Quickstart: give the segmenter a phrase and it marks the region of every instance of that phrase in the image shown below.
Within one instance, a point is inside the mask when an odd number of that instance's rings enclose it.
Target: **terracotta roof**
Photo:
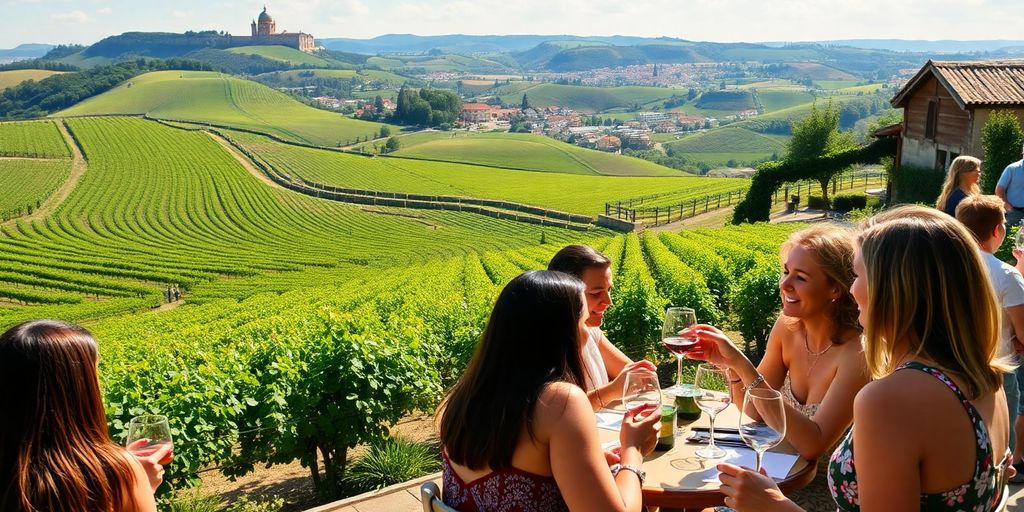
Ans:
[[[463,111],[479,111],[490,110],[492,107],[489,105],[481,103],[467,103],[463,105]]]
[[[909,96],[912,91],[929,75],[934,75],[948,91],[961,108],[981,106],[1024,106],[1024,60],[988,61],[933,61],[929,60],[922,68],[891,101],[891,105],[899,107]]]

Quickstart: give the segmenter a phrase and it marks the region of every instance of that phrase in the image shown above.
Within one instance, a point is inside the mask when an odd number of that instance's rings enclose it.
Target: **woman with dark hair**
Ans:
[[[79,326],[53,321],[42,320],[22,323],[0,335],[0,388],[5,390],[0,396],[0,497],[0,511],[70,511],[138,512],[155,511],[154,491],[162,479],[162,467],[156,462],[166,454],[161,451],[139,461],[110,440],[98,380],[98,353],[96,341],[89,332]]]
[[[654,364],[646,360],[634,362],[610,342],[600,328],[606,311],[612,305],[610,293],[613,286],[613,278],[610,258],[588,246],[580,245],[568,245],[553,256],[549,263],[548,270],[570,274],[582,280],[585,286],[585,295],[589,317],[587,321],[587,341],[580,349],[585,373],[584,388],[595,411],[608,403],[621,398],[626,374],[635,371],[656,371]]]
[[[626,411],[620,432],[621,464],[611,473],[602,454],[594,414],[581,387],[585,376],[578,347],[586,339],[587,311],[581,281],[560,272],[530,271],[515,278],[501,291],[470,365],[442,405],[440,427],[443,461],[443,502],[464,512],[500,510],[516,512],[583,510],[639,511],[642,507],[641,486],[644,475],[640,468],[644,454],[653,450],[660,415],[651,410]]]

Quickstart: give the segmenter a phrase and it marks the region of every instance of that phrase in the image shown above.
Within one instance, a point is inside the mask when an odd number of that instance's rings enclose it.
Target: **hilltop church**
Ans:
[[[313,52],[316,48],[313,36],[302,32],[294,33],[284,32],[280,33],[276,32],[276,24],[273,18],[268,14],[265,5],[263,10],[259,15],[257,19],[252,21],[251,28],[251,36],[231,36],[230,46],[277,45],[291,47],[304,52]]]

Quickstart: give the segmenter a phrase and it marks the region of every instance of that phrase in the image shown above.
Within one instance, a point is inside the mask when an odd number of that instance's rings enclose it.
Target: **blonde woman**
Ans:
[[[981,177],[981,161],[975,157],[967,156],[959,156],[953,160],[950,166],[940,194],[936,203],[936,207],[951,216],[955,216],[956,206],[967,196],[980,194],[979,182]]]
[[[999,341],[999,306],[972,235],[957,221],[932,209],[908,205],[874,217],[858,238],[854,266],[857,277],[851,289],[860,311],[866,361],[874,380],[859,392],[855,401],[853,427],[834,452],[829,467],[829,488],[838,508],[843,511],[952,511],[956,510],[991,511],[997,505],[1001,489],[995,488],[995,469],[1007,452],[1009,427],[1006,403],[1001,386],[1003,373],[1011,369],[996,357]],[[742,511],[800,510],[784,497],[769,477],[729,464],[720,464],[721,482],[727,505]]]
[[[780,390],[786,403],[787,441],[807,460],[821,459],[818,479],[792,497],[806,508],[827,501],[825,471],[828,454],[852,422],[854,397],[869,380],[859,339],[861,334],[856,304],[849,290],[854,280],[852,232],[832,225],[819,225],[794,233],[783,245],[779,253],[783,271],[779,281],[782,311],[769,336],[765,355],[756,367],[731,340],[718,329],[708,325],[699,325],[685,331],[701,340],[699,347],[686,355],[691,358],[703,359],[728,369],[733,402],[742,405],[746,386],[767,386]]]

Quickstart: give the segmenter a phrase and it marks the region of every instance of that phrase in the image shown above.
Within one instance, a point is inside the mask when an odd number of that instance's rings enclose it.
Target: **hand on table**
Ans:
[[[726,496],[723,504],[740,512],[753,511],[761,512],[780,511],[791,511],[802,510],[796,505],[785,497],[772,478],[767,476],[764,472],[758,473],[750,469],[726,463],[721,463],[716,467],[720,472],[721,492]]]
[[[620,431],[620,444],[621,448],[630,447],[637,447],[644,457],[652,452],[656,446],[660,425],[661,415],[659,406],[646,405],[625,411]]]
[[[172,449],[171,445],[166,445],[158,449],[153,453],[143,457],[138,456],[133,453],[137,449],[145,446],[149,443],[149,439],[140,439],[127,446],[127,449],[142,466],[149,480],[151,488],[155,492],[163,481],[164,471],[163,465],[159,463]]]

